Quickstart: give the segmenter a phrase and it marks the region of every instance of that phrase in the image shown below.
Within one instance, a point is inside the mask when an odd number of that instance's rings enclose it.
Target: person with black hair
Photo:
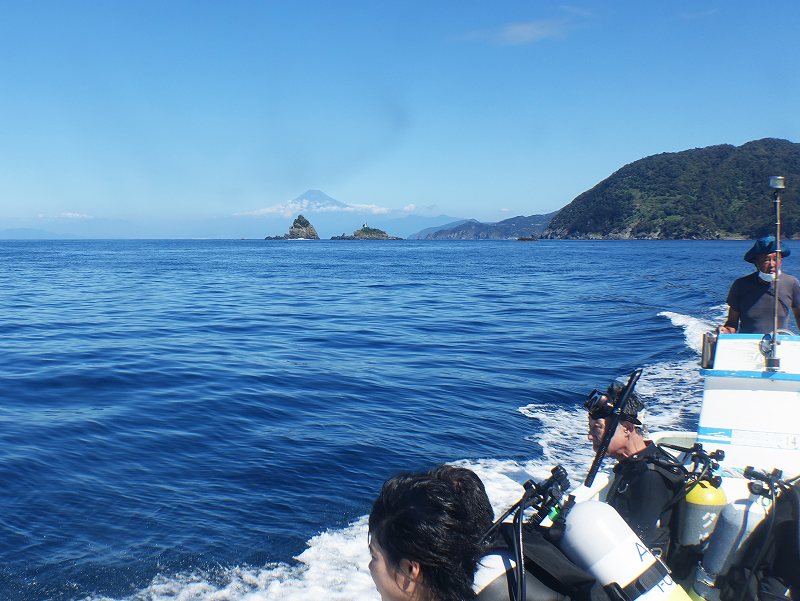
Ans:
[[[370,574],[383,601],[469,601],[474,599],[473,578],[482,554],[482,548],[477,531],[479,522],[469,517],[469,503],[459,491],[458,479],[434,473],[400,474],[386,481],[373,505],[369,520]]]
[[[666,557],[670,542],[670,530],[669,525],[673,509],[672,501],[685,482],[686,473],[683,467],[668,453],[645,438],[639,415],[644,411],[644,402],[636,392],[632,392],[619,414],[619,422],[606,451],[607,455],[618,460],[605,501],[614,508],[643,541],[655,554]],[[589,414],[589,425],[588,438],[597,452],[604,438],[607,421],[614,411],[614,405],[623,393],[624,385],[614,381],[606,391],[592,390],[584,405]]]
[[[449,483],[463,506],[464,514],[461,519],[462,527],[466,530],[472,530],[480,539],[492,525],[494,520],[494,513],[483,482],[475,472],[467,468],[444,464],[430,469],[426,474],[432,478]]]

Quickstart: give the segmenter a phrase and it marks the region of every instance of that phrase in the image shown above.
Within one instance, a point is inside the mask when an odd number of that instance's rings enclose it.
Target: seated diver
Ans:
[[[485,541],[484,536],[493,525],[494,514],[483,483],[472,470],[447,464],[430,469],[425,475],[450,483],[454,493],[462,500],[464,511],[461,526],[465,532],[471,531],[484,545],[473,587],[480,601],[513,601],[516,582],[513,554],[510,548],[510,539],[512,535],[511,523],[506,523]],[[574,564],[552,543],[536,530],[526,529],[523,535],[526,549],[525,572],[525,601],[560,601],[570,599],[585,601],[608,601],[608,597],[593,577]]]
[[[386,481],[373,505],[369,518],[370,574],[383,601],[467,601],[477,598],[471,584],[482,553],[477,522],[471,519],[463,492],[448,477],[424,473],[397,475]]]
[[[780,255],[777,251],[776,237],[766,236],[756,240],[753,246],[744,256],[744,260],[755,265],[756,271],[734,281],[729,291],[726,302],[729,306],[729,312],[725,324],[718,329],[721,334],[732,333],[748,333],[765,334],[772,331],[774,324],[775,292],[775,277],[783,258],[788,257],[791,252],[786,248],[781,248]],[[800,326],[800,283],[797,278],[785,273],[781,273],[778,280],[778,329],[785,329],[789,328],[789,313],[793,313],[796,323]]]
[[[621,410],[619,422],[605,454],[618,460],[605,501],[614,508],[654,554],[666,557],[670,542],[670,521],[673,509],[672,502],[685,480],[685,470],[670,454],[644,438],[641,420],[637,417],[644,411],[644,403],[638,393],[632,392]],[[613,381],[606,391],[592,390],[584,405],[589,414],[589,425],[588,438],[597,452],[604,438],[607,419],[612,415],[615,402],[619,400],[624,391],[624,385]]]
[[[424,473],[401,474],[386,481],[370,515],[369,528],[371,560],[370,572],[383,601],[463,601],[476,598],[480,601],[507,601],[512,598],[513,577],[508,551],[483,542],[484,535],[492,525],[493,511],[482,481],[469,469],[442,464]],[[548,579],[554,588],[550,588],[526,569],[526,601],[558,601],[571,598],[607,601],[607,597],[592,577],[575,566],[552,545],[539,536],[534,546],[544,557],[526,557],[526,564],[545,563],[548,569],[538,569],[542,579]],[[578,590],[573,581],[563,585],[555,580],[559,573],[579,576],[581,585],[587,585],[587,593],[569,596],[560,590],[571,592]]]

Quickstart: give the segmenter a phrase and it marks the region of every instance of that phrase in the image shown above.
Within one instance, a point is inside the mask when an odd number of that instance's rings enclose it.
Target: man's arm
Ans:
[[[739,292],[741,284],[741,279],[734,281],[729,290],[726,301],[729,307],[728,317],[723,325],[719,329],[719,333],[724,334],[732,334],[737,332],[739,328],[740,316],[740,309]]]
[[[792,291],[792,311],[794,315],[796,324],[798,328],[798,331],[800,331],[800,282],[796,278],[792,278],[794,279]]]
[[[798,331],[800,331],[800,307],[793,307],[792,310],[795,318],[795,322],[798,327]]]
[[[736,333],[739,325],[739,312],[730,307],[726,322],[720,327],[719,332],[722,334],[729,334]],[[800,323],[800,307],[798,307],[793,309],[795,313],[795,317],[799,325]]]

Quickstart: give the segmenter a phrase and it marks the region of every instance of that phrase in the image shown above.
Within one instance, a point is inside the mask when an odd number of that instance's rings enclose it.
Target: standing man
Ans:
[[[650,549],[656,555],[667,556],[670,539],[669,524],[672,512],[671,503],[677,492],[684,485],[686,474],[684,468],[668,453],[643,437],[642,424],[638,416],[644,409],[644,403],[634,391],[622,408],[619,418],[619,423],[606,451],[607,455],[618,460],[605,502],[612,506]],[[616,402],[624,392],[624,385],[614,381],[605,392],[593,389],[584,405],[589,414],[589,427],[588,438],[596,451],[600,448],[605,434],[607,418],[611,416]]]
[[[783,258],[790,255],[789,249],[782,248],[779,255],[776,249],[776,240],[774,236],[766,236],[756,240],[753,246],[744,256],[744,260],[755,265],[755,272],[735,280],[731,287],[726,301],[729,306],[727,321],[720,328],[720,333],[750,333],[765,334],[771,332],[774,324],[773,315],[775,300],[775,277]],[[794,314],[796,323],[800,325],[800,283],[797,278],[785,273],[781,272],[778,282],[778,329],[788,329],[790,312]]]

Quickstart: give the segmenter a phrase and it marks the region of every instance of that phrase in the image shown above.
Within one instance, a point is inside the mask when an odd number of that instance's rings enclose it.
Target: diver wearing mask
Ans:
[[[755,273],[739,278],[732,284],[726,301],[729,306],[728,320],[719,329],[720,334],[733,333],[746,333],[765,334],[771,332],[774,324],[773,313],[775,302],[775,280],[778,273],[778,329],[788,329],[790,311],[794,314],[796,323],[800,324],[800,283],[797,278],[780,271],[782,258],[790,256],[790,251],[783,247],[778,254],[776,247],[776,240],[774,236],[768,236],[757,239],[753,246],[744,256],[744,260],[756,266]]]
[[[644,401],[637,393],[632,392],[619,414],[619,421],[607,447],[606,455],[619,461],[613,469],[614,476],[609,486],[605,501],[614,508],[637,535],[657,555],[666,558],[670,544],[670,525],[675,497],[685,484],[686,472],[669,453],[644,438],[643,427],[641,420],[644,412]],[[597,452],[603,442],[609,418],[614,411],[614,406],[624,393],[624,386],[618,382],[612,382],[606,391],[592,390],[583,406],[588,412],[589,429],[587,437]]]

